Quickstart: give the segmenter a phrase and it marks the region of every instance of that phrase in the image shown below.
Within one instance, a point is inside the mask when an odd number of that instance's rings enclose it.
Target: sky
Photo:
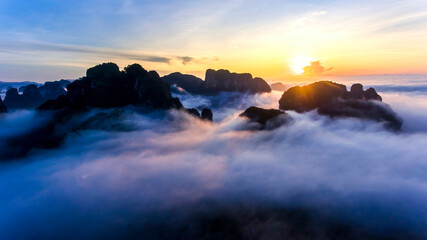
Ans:
[[[413,74],[427,74],[427,0],[389,1],[329,1],[237,0],[219,1],[167,0],[163,1],[107,0],[103,1],[91,0],[60,1],[48,0],[30,1],[0,0],[0,81],[34,81],[43,82],[48,80],[73,79],[84,76],[87,68],[103,62],[115,62],[122,68],[132,63],[140,63],[144,68],[157,71],[162,75],[178,71],[204,77],[205,69],[228,69],[234,72],[248,72],[268,80],[286,81],[299,74],[334,75]]]

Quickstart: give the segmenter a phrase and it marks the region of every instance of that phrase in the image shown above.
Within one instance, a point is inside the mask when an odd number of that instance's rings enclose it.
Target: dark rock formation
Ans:
[[[252,75],[248,73],[239,74],[237,73],[231,73],[227,70],[220,70],[216,71],[211,69],[208,69],[205,76],[206,88],[215,91],[219,92],[223,91],[228,92],[246,92],[253,93],[270,92],[271,90],[270,86],[261,78],[252,78]]]
[[[362,84],[353,84],[351,87],[351,89],[348,98],[352,99],[363,100],[373,100],[382,101],[382,98],[379,96],[374,88],[370,88],[365,91],[364,92]]]
[[[287,110],[293,110],[298,112],[302,112],[309,111],[315,109],[320,106],[340,97],[346,97],[347,93],[346,87],[344,85],[325,81],[321,81],[302,87],[299,86],[293,87],[284,92],[279,102],[280,109]]]
[[[198,110],[194,108],[190,108],[192,109],[186,109],[186,112],[189,113],[189,114],[199,118],[201,118],[201,116]]]
[[[22,102],[21,95],[19,95],[18,90],[15,88],[10,88],[6,93],[6,95],[4,101],[5,105],[9,108],[22,108],[23,103]]]
[[[381,96],[377,94],[376,90],[374,88],[370,88],[365,91],[364,91],[363,95],[364,99],[369,100],[373,100],[382,101],[382,100]]]
[[[62,80],[59,80],[60,85],[61,83],[62,88],[66,88],[72,81],[68,80],[60,79]]]
[[[179,73],[173,73],[163,77],[164,80],[172,85],[176,85],[184,89],[188,92],[195,94],[208,95],[215,95],[221,92],[230,92],[255,93],[270,92],[271,90],[270,86],[262,78],[253,78],[251,74],[247,73],[240,74],[236,73],[231,73],[227,70],[220,70],[216,71],[211,69],[207,69],[205,77],[205,81],[192,75],[186,75]]]
[[[204,108],[201,113],[200,113],[198,109],[194,108],[189,108],[191,109],[185,109],[186,112],[193,116],[204,120],[211,121],[213,120],[213,115],[212,111],[208,108]]]
[[[270,85],[270,86],[272,90],[281,91],[285,91],[288,87],[282,83],[278,82],[276,83],[274,83]]]
[[[182,88],[186,91],[193,94],[200,94],[205,92],[206,91],[205,86],[205,82],[201,79],[197,77],[192,75],[184,74],[177,72],[164,76],[162,79],[169,84],[178,86]]]
[[[213,115],[212,111],[208,108],[204,108],[201,113],[201,118],[205,120],[212,121],[213,121]]]
[[[33,84],[27,85],[23,92],[23,96],[22,94],[24,100],[27,104],[28,108],[34,108],[39,105],[44,101],[43,97],[40,92],[37,86]]]
[[[9,89],[6,104],[12,109],[32,109],[38,106],[47,100],[52,100],[57,98],[62,95],[66,95],[66,92],[62,84],[71,83],[65,80],[60,80],[62,81],[48,82],[38,88],[36,84],[31,84],[19,87],[19,91],[14,88]],[[22,95],[18,94],[23,91]]]
[[[363,99],[364,92],[363,87],[363,85],[361,84],[353,84],[351,87],[349,96],[351,97],[349,98],[356,99]]]
[[[0,153],[0,159],[7,159],[21,157],[34,148],[53,148],[59,146],[67,135],[71,132],[83,129],[101,129],[117,131],[130,129],[117,121],[113,122],[122,116],[120,112],[99,113],[81,123],[81,117],[93,108],[102,108],[102,109],[123,107],[128,105],[141,106],[147,109],[168,109],[172,108],[181,109],[182,105],[178,98],[172,98],[169,84],[162,81],[157,73],[153,71],[149,72],[145,70],[138,64],[134,64],[127,67],[121,72],[115,63],[103,63],[87,70],[87,76],[73,82],[67,86],[67,93],[54,100],[47,101],[37,108],[37,114],[50,116],[44,124],[27,133],[7,139],[6,144],[7,152]],[[9,90],[8,99],[13,102],[27,96],[35,100],[37,92],[41,96],[36,86],[28,85],[25,90],[23,96],[19,95],[16,89]]]
[[[46,100],[52,100],[56,99],[60,96],[62,95],[66,95],[67,93],[64,88],[60,81],[55,81],[53,82],[46,82],[43,86],[39,87],[39,90],[45,101]]]
[[[178,99],[171,96],[170,88],[168,84],[161,80],[156,71],[147,71],[137,64],[129,65],[124,71],[120,71],[118,66],[113,63],[105,63],[91,68],[87,70],[87,76],[73,82],[67,86],[67,93],[65,97],[60,97],[55,100],[47,101],[38,108],[41,110],[52,110],[64,108],[68,108],[72,110],[82,110],[94,107],[101,108],[122,107],[128,105],[133,105],[164,109],[175,108],[181,108],[182,105]]]
[[[8,108],[9,109],[32,109],[36,107],[42,103],[43,102],[43,98],[38,89],[36,85],[32,84],[31,84],[27,86],[26,86],[24,90],[22,95],[19,94],[17,89],[16,88],[12,88],[7,91],[6,96],[4,102]]]
[[[245,110],[241,115],[239,116],[248,118],[250,121],[259,123],[260,126],[259,129],[273,129],[279,127],[284,124],[290,121],[291,121],[291,117],[289,115],[282,111],[275,109],[265,109],[252,106]]]
[[[293,110],[299,112],[311,111],[317,109],[318,113],[332,117],[351,117],[374,120],[380,122],[384,122],[386,127],[396,130],[401,129],[402,121],[392,110],[388,105],[382,103],[382,99],[372,87],[364,92],[362,84],[354,84],[349,93],[344,85],[325,81],[321,81],[301,87],[293,87],[284,92],[279,102],[280,109],[285,110]]]
[[[5,104],[3,102],[0,96],[0,113],[7,113],[7,108]]]

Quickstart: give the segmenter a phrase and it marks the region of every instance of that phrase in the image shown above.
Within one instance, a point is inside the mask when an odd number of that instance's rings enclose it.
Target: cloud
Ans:
[[[312,112],[304,114],[289,112],[295,120],[293,124],[270,131],[240,131],[247,121],[237,115],[249,105],[276,106],[280,93],[253,95],[228,95],[200,99],[187,96],[182,103],[196,105],[202,103],[212,107],[215,123],[204,122],[178,111],[143,114],[128,111],[124,123],[136,126],[137,130],[130,132],[109,132],[97,130],[82,131],[71,135],[61,149],[33,152],[28,158],[11,163],[3,163],[0,175],[0,226],[0,238],[69,238],[73,239],[92,238],[165,239],[164,231],[175,236],[192,236],[199,239],[198,230],[208,234],[212,226],[217,226],[229,236],[241,231],[244,236],[270,239],[279,234],[293,234],[286,230],[308,231],[319,239],[333,238],[327,230],[345,229],[348,235],[337,237],[341,239],[362,237],[366,232],[379,238],[391,233],[391,239],[403,236],[410,240],[420,236],[425,238],[424,228],[427,223],[427,212],[424,207],[427,197],[425,168],[427,135],[422,132],[396,134],[385,130],[378,123],[353,119],[329,119]],[[14,125],[15,130],[25,126],[34,119],[34,115],[16,112],[1,120],[0,124],[10,117],[5,126]],[[412,110],[421,112],[427,105],[423,102]],[[303,224],[294,219],[304,219]]]
[[[218,57],[208,58],[209,57],[196,58],[188,56],[178,56],[177,59],[181,61],[183,65],[186,65],[190,63],[199,64],[207,63],[209,62],[218,61],[219,59]]]
[[[136,54],[129,51],[125,51],[99,48],[82,46],[72,45],[58,44],[39,42],[27,42],[17,41],[13,42],[7,41],[3,41],[0,48],[0,52],[13,53],[42,52],[57,52],[70,53],[87,54],[94,55],[102,57],[116,57],[134,60],[145,61],[149,62],[170,63],[172,57],[167,57],[155,55],[145,54]]]
[[[195,58],[187,56],[184,56],[180,57],[176,57],[180,60],[181,60],[183,65],[187,65],[186,64],[191,62],[195,60],[193,59]]]
[[[310,65],[304,67],[303,70],[304,70],[303,75],[312,76],[318,76],[324,73],[325,72],[333,69],[332,67],[328,68],[326,68],[321,64],[320,60],[318,61],[314,61],[310,62]]]

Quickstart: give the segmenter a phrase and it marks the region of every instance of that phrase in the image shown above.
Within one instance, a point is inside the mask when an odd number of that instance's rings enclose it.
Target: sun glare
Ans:
[[[300,74],[304,73],[304,67],[309,66],[311,61],[314,61],[310,58],[305,56],[298,56],[294,58],[293,58],[291,63],[291,67],[294,72],[298,74]]]

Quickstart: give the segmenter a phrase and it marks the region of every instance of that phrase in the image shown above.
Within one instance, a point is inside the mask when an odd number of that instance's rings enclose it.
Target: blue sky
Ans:
[[[83,75],[86,68],[101,62],[114,61],[122,67],[134,62],[141,63],[145,68],[157,70],[162,74],[174,71],[180,71],[201,75],[206,68],[228,68],[232,70],[254,72],[261,76],[283,78],[289,73],[289,64],[296,55],[306,55],[333,66],[337,73],[366,70],[366,74],[386,72],[372,70],[360,60],[355,61],[352,69],[350,65],[336,65],[353,58],[350,50],[355,49],[354,59],[372,58],[372,61],[392,62],[397,65],[399,56],[406,58],[427,57],[425,44],[427,24],[427,1],[280,1],[276,0],[260,1],[251,0],[209,1],[174,0],[162,1],[111,0],[103,1],[88,0],[84,1],[31,1],[1,0],[0,6],[0,81],[25,80],[43,81],[64,78],[76,78]],[[415,67],[404,67],[398,73],[421,73],[422,65]]]

